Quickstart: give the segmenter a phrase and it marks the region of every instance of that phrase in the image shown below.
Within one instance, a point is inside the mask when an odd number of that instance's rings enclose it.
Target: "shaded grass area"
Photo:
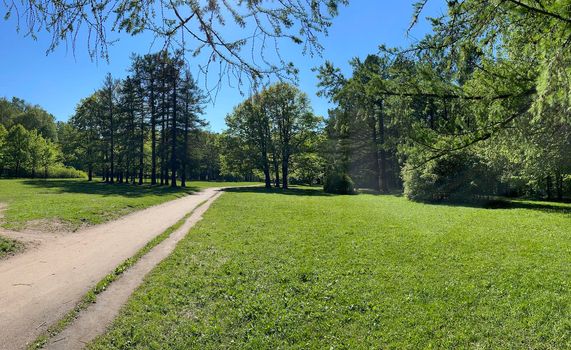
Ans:
[[[67,179],[43,180],[15,180],[1,179],[0,184],[0,203],[5,203],[9,206],[3,212],[3,227],[14,230],[21,230],[30,222],[37,220],[55,221],[61,223],[66,230],[75,230],[85,225],[98,224],[115,219],[126,214],[174,199],[208,187],[242,185],[242,183],[206,182],[191,182],[187,188],[171,188],[167,186],[161,186],[117,184],[112,185],[94,181]]]
[[[325,196],[315,190],[270,191],[261,189],[230,190],[213,204],[202,220],[178,246],[173,254],[158,266],[135,293],[107,333],[88,346],[92,349],[152,349],[289,348],[320,349],[324,348],[361,349],[476,348],[480,349],[515,348],[558,349],[571,347],[571,219],[567,212],[544,210],[542,205],[501,209],[419,204],[391,196]]]
[[[6,238],[0,236],[0,260],[10,254],[17,252],[22,249],[22,245],[19,242]]]

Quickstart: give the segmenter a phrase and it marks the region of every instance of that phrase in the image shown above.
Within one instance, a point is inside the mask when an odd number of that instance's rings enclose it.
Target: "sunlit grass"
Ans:
[[[304,349],[364,349],[473,348],[477,349],[522,348],[558,349],[571,347],[571,206],[529,202],[502,209],[418,204],[398,197],[366,195],[350,196],[327,196],[316,190],[271,191],[247,189],[225,194],[212,206],[203,219],[179,245],[174,253],[156,268],[132,297],[108,333],[89,346],[96,349],[218,349],[222,348],[259,349],[293,348]]]
[[[111,185],[96,181],[90,182],[83,180],[5,180],[0,180],[0,203],[6,204],[7,208],[3,212],[3,226],[9,229],[20,230],[33,220],[55,220],[62,223],[66,230],[74,230],[84,225],[92,225],[112,220],[134,211],[165,202],[208,187],[240,185],[244,183],[206,182],[190,182],[188,187],[174,189],[167,186],[141,186],[121,184]]]

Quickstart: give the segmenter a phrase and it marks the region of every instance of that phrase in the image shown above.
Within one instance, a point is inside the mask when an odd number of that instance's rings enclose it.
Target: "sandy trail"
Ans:
[[[136,288],[142,283],[145,276],[159,263],[171,254],[179,241],[183,239],[192,227],[201,219],[203,214],[209,207],[223,192],[219,192],[196,210],[192,214],[183,225],[162,242],[145,255],[132,267],[128,270],[116,281],[111,284],[105,291],[98,295],[96,303],[90,305],[86,310],[82,311],[77,319],[61,333],[50,339],[46,347],[47,350],[69,350],[81,349],[98,335],[103,334],[118,314],[121,308],[127,301]]]
[[[150,240],[170,227],[203,202],[218,193],[218,189],[212,188],[199,193],[187,196],[133,213],[115,221],[81,230],[73,234],[61,236],[44,242],[37,248],[5,260],[0,261],[0,349],[22,349],[72,308],[90,288],[126,259],[132,256]]]

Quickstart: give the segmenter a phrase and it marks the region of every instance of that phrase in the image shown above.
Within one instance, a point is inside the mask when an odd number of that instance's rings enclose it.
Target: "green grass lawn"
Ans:
[[[187,194],[204,188],[231,185],[240,185],[244,183],[202,182],[190,182],[190,187],[173,189],[169,187],[150,186],[146,185],[142,186],[119,184],[111,185],[95,181],[91,182],[84,180],[36,180],[24,179],[12,180],[2,179],[0,183],[0,202],[8,206],[3,212],[3,227],[14,230],[24,229],[28,223],[35,220],[55,220],[63,223],[65,229],[74,230],[84,225],[92,225],[115,219],[131,212],[183,196]]]
[[[423,348],[526,349],[571,349],[571,206],[544,203],[520,202],[503,209],[418,204],[394,196],[326,196],[315,190],[295,190],[281,194],[260,189],[244,189],[224,194],[209,210],[204,218],[177,247],[174,253],[155,269],[131,298],[109,331],[90,345],[91,349],[415,349]]]

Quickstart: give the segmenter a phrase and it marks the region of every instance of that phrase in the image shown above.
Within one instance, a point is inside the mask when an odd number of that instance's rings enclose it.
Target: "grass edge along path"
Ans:
[[[173,225],[150,241],[134,255],[127,259],[101,280],[89,291],[84,295],[77,305],[58,321],[52,325],[32,342],[28,345],[28,350],[34,350],[41,349],[47,344],[48,340],[60,333],[70,325],[78,316],[80,312],[84,310],[97,301],[97,295],[108,289],[109,285],[121,277],[127,270],[138,262],[141,258],[166,239],[174,232],[183,225],[190,216],[209,200],[205,200],[200,203],[190,212]]]
[[[2,216],[0,226],[8,230],[16,231],[27,230],[47,232],[60,231],[72,232],[118,219],[132,213],[198,192],[208,188],[231,187],[248,185],[256,183],[213,181],[190,181],[185,188],[179,187],[173,188],[166,186],[155,186],[148,184],[142,186],[129,184],[107,184],[99,181],[89,182],[87,180],[63,179],[36,180],[32,179],[0,179],[0,209]]]

